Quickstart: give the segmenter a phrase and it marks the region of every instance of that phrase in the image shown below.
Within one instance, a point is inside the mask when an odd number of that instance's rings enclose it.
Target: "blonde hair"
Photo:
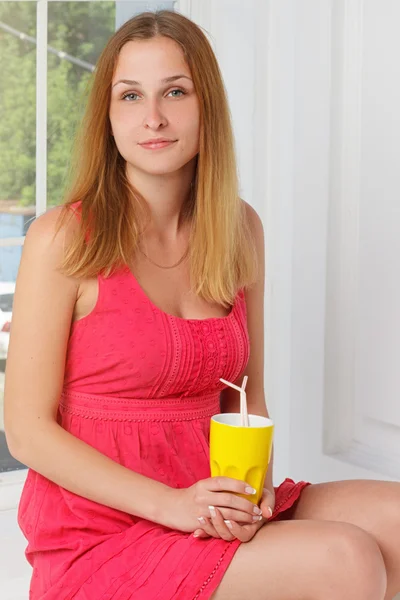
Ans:
[[[59,226],[71,215],[71,205],[80,201],[80,226],[67,249],[61,268],[68,275],[78,277],[93,277],[101,273],[107,276],[120,267],[129,265],[137,248],[143,222],[150,214],[145,198],[129,183],[125,171],[125,161],[119,153],[111,133],[109,113],[112,78],[121,48],[129,41],[150,39],[159,36],[168,37],[180,45],[191,72],[200,108],[200,123],[199,150],[192,194],[184,207],[186,216],[190,221],[190,275],[192,290],[205,300],[226,306],[232,304],[238,290],[253,283],[257,275],[257,255],[248,220],[245,204],[239,197],[237,170],[233,135],[228,104],[222,78],[215,55],[203,31],[194,23],[179,13],[164,11],[141,13],[128,21],[110,38],[96,65],[85,111],[75,142],[71,170],[71,184],[65,198]]]

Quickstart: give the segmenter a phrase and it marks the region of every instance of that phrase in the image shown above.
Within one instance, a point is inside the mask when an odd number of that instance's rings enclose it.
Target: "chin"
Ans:
[[[179,161],[179,163],[173,164],[162,164],[162,160],[158,161],[155,157],[151,164],[139,164],[129,163],[133,169],[151,175],[159,175],[159,176],[171,174],[176,172],[180,170],[190,161],[190,157],[187,161]]]

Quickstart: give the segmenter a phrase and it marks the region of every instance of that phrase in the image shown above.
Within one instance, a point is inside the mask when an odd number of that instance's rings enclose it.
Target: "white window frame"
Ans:
[[[48,3],[54,1],[72,1],[70,0],[28,0],[37,3],[37,15],[36,38],[37,42],[36,53],[36,184],[35,212],[36,217],[44,213],[47,208],[47,69],[48,39]],[[27,468],[0,473],[0,511],[15,509],[18,505],[20,496],[27,473]],[[175,0],[175,10],[194,20],[208,30],[210,22],[212,0]],[[25,237],[0,238],[0,247],[23,246]],[[156,0],[148,0],[147,5],[151,8],[161,3]],[[128,2],[134,5],[136,0],[117,0],[121,2]],[[17,2],[26,0],[0,0]],[[108,0],[89,0],[93,2],[99,2]]]

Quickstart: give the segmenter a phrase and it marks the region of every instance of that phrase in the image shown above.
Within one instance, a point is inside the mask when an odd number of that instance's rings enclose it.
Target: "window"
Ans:
[[[0,486],[7,482],[7,471],[19,484],[23,480],[24,466],[10,456],[5,440],[3,417],[4,375],[12,317],[12,306],[15,283],[24,237],[33,219],[50,207],[62,203],[67,177],[72,138],[84,108],[83,93],[101,51],[109,38],[119,26],[134,15],[147,10],[180,8],[182,12],[188,12],[189,2],[169,2],[122,0],[115,2],[107,0],[76,1],[62,0],[52,1],[0,0],[0,69],[1,75],[0,118],[0,469],[2,473]],[[0,510],[2,506],[3,495],[0,499]]]

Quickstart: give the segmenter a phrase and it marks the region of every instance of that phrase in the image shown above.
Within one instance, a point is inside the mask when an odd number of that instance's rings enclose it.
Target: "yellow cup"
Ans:
[[[256,489],[256,494],[252,496],[241,495],[256,504],[260,502],[264,483],[272,451],[274,425],[271,419],[256,415],[249,415],[249,427],[240,426],[240,413],[223,413],[212,416],[210,426],[210,456],[211,476],[221,476],[233,478],[246,482]]]

